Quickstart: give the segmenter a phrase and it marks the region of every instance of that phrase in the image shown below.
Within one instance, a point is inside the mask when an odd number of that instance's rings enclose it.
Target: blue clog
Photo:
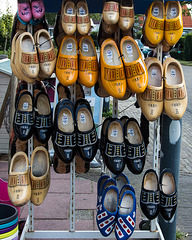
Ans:
[[[129,190],[124,192],[120,200],[119,207],[117,214],[117,218],[115,228],[115,235],[117,240],[127,240],[131,236],[134,231],[136,223],[136,201],[135,194],[131,191]]]
[[[99,230],[104,237],[106,237],[110,235],[114,228],[116,221],[116,217],[118,209],[119,192],[116,186],[110,186],[105,189],[102,197],[100,206],[97,213],[96,219]]]

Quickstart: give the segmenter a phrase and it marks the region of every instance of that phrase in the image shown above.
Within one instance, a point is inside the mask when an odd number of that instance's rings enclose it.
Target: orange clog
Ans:
[[[133,0],[121,0],[120,3],[120,12],[118,24],[120,28],[124,31],[126,31],[132,28],[134,24],[134,7]]]
[[[60,47],[57,59],[56,66],[56,75],[58,79],[62,85],[67,86],[73,85],[76,81],[78,76],[78,57],[77,53],[78,45],[76,38],[73,36],[66,35],[63,39]]]
[[[82,36],[79,42],[79,50],[80,48],[79,55],[79,83],[89,88],[93,87],[96,83],[98,78],[98,67],[97,54],[96,52],[94,43],[91,37],[87,35],[86,36]]]
[[[100,55],[101,73],[101,79],[104,89],[112,96],[118,99],[123,98],[125,94],[126,90],[126,81],[123,63],[122,62],[119,51],[115,42],[113,39],[107,39],[102,43]]]
[[[187,93],[185,81],[183,72],[181,64],[175,59],[174,59],[170,57],[164,61],[163,66],[164,77],[165,81],[164,86],[164,109],[167,115],[174,120],[178,120],[181,119],[185,112],[187,107]]]
[[[142,31],[143,31],[143,35],[146,41],[150,47],[155,47],[163,40],[164,34],[164,20],[165,10],[164,3],[161,1],[153,1],[148,9],[146,13],[146,16],[144,24]]]
[[[179,1],[167,1],[165,5],[166,12],[165,25],[165,35],[164,37],[167,43],[171,46],[175,45],[178,41],[182,35],[183,31],[183,27],[182,12],[182,8]]]
[[[154,57],[149,57],[151,58],[146,58],[145,61],[148,71],[148,83],[147,87],[143,93],[137,95],[138,102],[141,108],[142,112],[148,121],[153,121],[157,119],[161,114],[163,110],[163,70],[161,62],[156,58]]]
[[[148,82],[148,75],[146,66],[143,59],[142,58],[141,52],[137,44],[133,38],[129,36],[125,36],[125,37],[121,39],[120,45],[120,49],[121,53],[123,56],[123,61],[125,68],[125,72],[128,85],[128,87],[132,92],[136,93],[140,93],[144,92],[147,86]]]

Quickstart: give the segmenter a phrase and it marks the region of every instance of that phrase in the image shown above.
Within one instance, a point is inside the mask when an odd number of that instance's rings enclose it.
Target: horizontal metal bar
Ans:
[[[73,232],[65,231],[33,231],[35,232],[30,232],[26,233],[25,237],[27,238],[38,239],[79,239],[96,239],[115,238],[115,236],[114,232],[107,237],[102,236],[100,232],[98,231],[77,231]],[[131,237],[137,239],[137,238],[142,239],[152,239],[159,238],[159,234],[157,231],[153,232],[149,231],[145,231],[135,230]]]

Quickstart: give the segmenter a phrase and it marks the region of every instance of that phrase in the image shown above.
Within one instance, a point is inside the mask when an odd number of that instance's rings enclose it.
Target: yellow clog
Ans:
[[[79,52],[79,83],[89,88],[93,87],[96,83],[98,78],[98,67],[97,54],[96,52],[94,43],[91,37],[87,35],[86,36],[82,36],[79,42],[79,47],[80,51]]]
[[[123,98],[125,94],[126,90],[126,81],[123,63],[122,62],[119,51],[115,42],[113,39],[107,39],[102,43],[100,56],[101,72],[101,79],[104,89],[112,96],[118,99]]]
[[[60,47],[57,59],[56,66],[56,75],[58,79],[62,85],[67,86],[73,85],[76,81],[78,76],[78,57],[77,53],[78,45],[76,38],[74,36],[70,36],[68,35],[64,37]]]
[[[182,8],[179,1],[167,1],[165,5],[166,12],[165,25],[165,35],[164,37],[167,43],[171,46],[175,45],[178,41],[182,35],[183,31],[183,27],[182,12]]]
[[[187,93],[185,81],[183,72],[181,64],[176,60],[170,57],[164,61],[163,66],[164,80],[165,78],[164,89],[164,109],[167,115],[174,120],[178,120],[181,119],[185,112],[187,107]]]
[[[165,9],[164,5],[162,1],[153,1],[148,9],[146,13],[146,16],[143,28],[143,35],[147,43],[148,42],[150,43],[148,44],[152,47],[156,47],[163,39],[164,35],[164,19]]]
[[[141,52],[137,44],[133,38],[129,36],[126,36],[121,40],[120,45],[120,49],[121,53],[123,56],[123,61],[125,68],[125,72],[128,85],[128,87],[132,92],[136,93],[140,93],[144,92],[147,86],[148,82],[148,75],[146,66],[143,59],[142,58]]]
[[[138,102],[141,108],[142,112],[148,121],[153,121],[157,119],[161,114],[163,110],[163,70],[161,62],[156,58],[154,57],[149,57],[151,58],[146,58],[145,61],[148,71],[148,83],[147,87],[143,93],[137,95]]]

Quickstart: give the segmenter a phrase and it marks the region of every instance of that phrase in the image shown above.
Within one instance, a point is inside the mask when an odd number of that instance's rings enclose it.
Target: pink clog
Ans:
[[[28,0],[24,1],[18,0],[18,15],[21,20],[27,23],[28,22],[31,20],[32,16],[31,8],[30,5],[30,1]]]
[[[44,5],[43,0],[32,0],[31,3],[32,14],[34,19],[40,19],[44,16],[45,12],[45,8]]]

